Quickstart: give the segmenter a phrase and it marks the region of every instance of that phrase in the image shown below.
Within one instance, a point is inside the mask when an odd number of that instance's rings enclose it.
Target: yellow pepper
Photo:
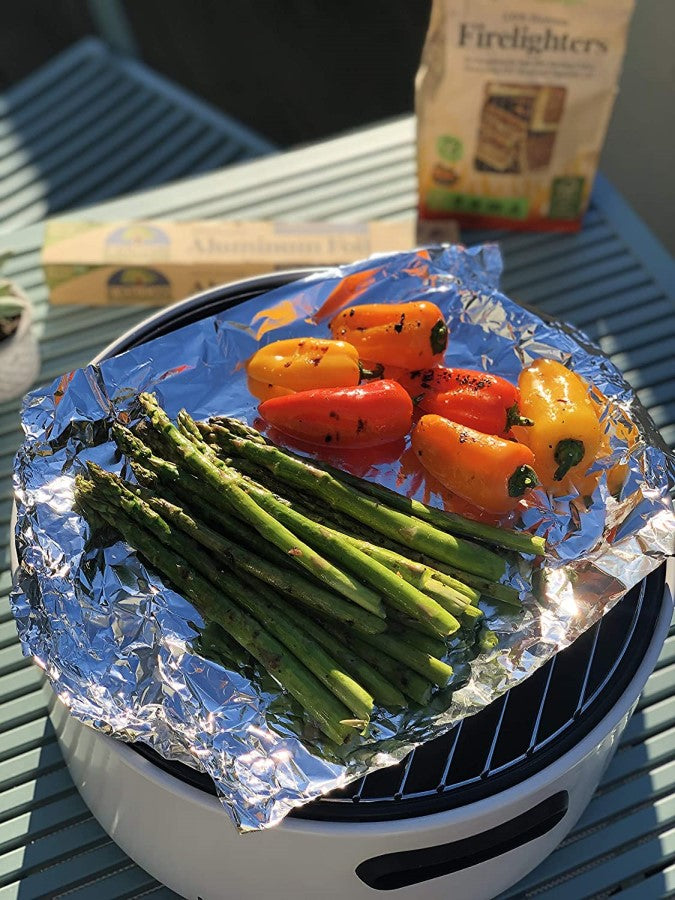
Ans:
[[[313,338],[292,338],[273,342],[259,349],[248,362],[246,367],[249,391],[261,401],[306,390],[334,387],[350,387],[358,385],[361,375],[358,352],[353,346],[343,341]]]
[[[603,409],[608,409],[607,419],[600,426],[604,429],[601,439],[597,455],[598,460],[612,455],[611,437],[615,437],[630,451],[638,439],[638,430],[634,423],[625,420],[625,416],[615,402],[610,400],[594,387],[591,393],[591,399],[597,406],[598,416],[602,415]],[[618,495],[628,474],[628,463],[619,461],[607,469],[588,473],[582,477],[574,479],[574,486],[582,496],[588,496],[592,494],[603,472],[606,472],[607,487],[610,494]]]
[[[554,489],[559,493],[565,492],[576,477],[583,476],[599,454],[602,432],[596,407],[589,397],[589,385],[580,377],[555,360],[537,359],[522,371],[519,380],[521,414],[534,422],[530,427],[514,426],[512,430],[517,440],[527,445],[535,455],[534,468],[542,485],[549,490]]]

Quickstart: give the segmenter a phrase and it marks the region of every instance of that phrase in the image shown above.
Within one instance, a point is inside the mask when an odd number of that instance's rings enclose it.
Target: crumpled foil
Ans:
[[[80,721],[123,740],[145,742],[165,757],[186,763],[211,775],[231,819],[242,832],[275,825],[293,808],[373,770],[399,761],[412,747],[446,732],[457,720],[479,711],[579,636],[673,551],[674,516],[667,488],[673,464],[651,420],[615,367],[582,333],[520,307],[497,291],[502,258],[496,245],[475,248],[446,247],[382,256],[317,274],[275,290],[101,363],[71,373],[26,396],[23,414],[25,440],[17,456],[15,474],[18,515],[16,538],[21,563],[11,599],[23,647],[44,669],[57,695]],[[222,412],[255,422],[255,401],[247,391],[243,364],[260,343],[296,335],[328,335],[326,320],[316,321],[317,312],[341,283],[345,302],[403,302],[423,298],[439,304],[450,327],[447,363],[490,370],[515,382],[522,366],[540,355],[569,363],[639,426],[640,440],[631,448],[613,438],[611,456],[595,464],[602,471],[624,460],[629,470],[619,499],[610,496],[603,473],[588,505],[577,495],[552,499],[541,490],[521,513],[519,526],[547,538],[550,549],[538,598],[529,592],[522,564],[512,566],[510,581],[524,591],[522,611],[485,602],[486,623],[499,634],[499,646],[467,663],[461,636],[450,644],[448,658],[456,670],[456,689],[437,693],[428,708],[393,714],[377,708],[368,737],[336,753],[304,722],[300,710],[269,676],[235,654],[230,669],[201,655],[197,637],[202,621],[193,607],[145,566],[124,542],[94,547],[87,524],[73,509],[74,478],[91,459],[108,469],[130,474],[109,438],[109,426],[116,417],[133,422],[138,418],[137,392],[154,390],[171,417],[184,405],[195,419]],[[438,505],[441,498],[396,459],[371,465],[360,457],[357,473]]]

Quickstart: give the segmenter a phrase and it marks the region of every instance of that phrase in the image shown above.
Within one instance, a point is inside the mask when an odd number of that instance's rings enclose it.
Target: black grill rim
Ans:
[[[596,727],[620,699],[637,671],[650,642],[659,614],[665,583],[665,563],[620,600],[620,604],[633,603],[636,590],[647,594],[624,654],[625,663],[607,688],[587,707],[561,736],[527,758],[503,771],[489,774],[479,782],[420,797],[356,802],[337,801],[321,798],[293,810],[290,815],[299,819],[338,822],[389,821],[422,816],[457,808],[492,796],[532,777],[568,752]],[[141,323],[102,352],[94,361],[99,362],[243,302],[262,293],[284,285],[320,270],[304,269],[256,278],[212,289],[166,310]],[[171,776],[208,794],[217,795],[215,786],[208,776],[177,762],[166,760],[144,743],[130,745],[136,752]]]

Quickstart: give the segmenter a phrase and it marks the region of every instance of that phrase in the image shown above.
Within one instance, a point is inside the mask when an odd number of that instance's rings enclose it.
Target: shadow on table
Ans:
[[[275,150],[270,142],[171,82],[140,62],[114,53],[98,39],[86,38],[73,45],[0,96],[0,199],[3,231],[38,222],[59,211],[87,205],[209,171]]]

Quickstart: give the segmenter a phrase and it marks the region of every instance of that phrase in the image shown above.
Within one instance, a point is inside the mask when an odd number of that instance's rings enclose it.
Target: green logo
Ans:
[[[463,152],[463,145],[460,139],[451,135],[440,135],[437,140],[437,151],[440,157],[451,162],[457,162],[462,158]]]
[[[561,176],[553,179],[551,191],[549,217],[560,219],[575,219],[580,215],[583,199],[585,180],[583,176]]]

